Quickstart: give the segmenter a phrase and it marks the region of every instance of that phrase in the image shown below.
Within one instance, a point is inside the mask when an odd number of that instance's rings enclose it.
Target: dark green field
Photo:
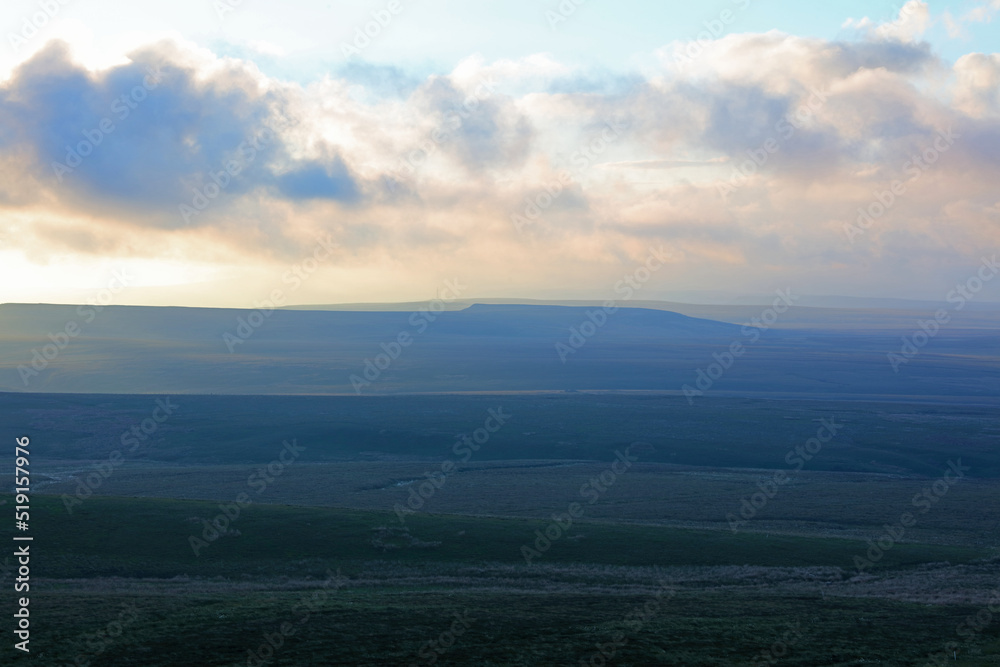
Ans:
[[[139,585],[126,592],[84,591],[70,587],[42,595],[36,604],[49,621],[38,628],[57,641],[39,658],[40,664],[65,664],[77,657],[102,665],[253,665],[257,664],[286,665],[565,665],[598,664],[602,652],[618,665],[709,665],[732,664],[837,665],[919,665],[944,648],[941,638],[978,609],[974,604],[928,605],[872,599],[842,598],[822,600],[816,595],[785,595],[752,590],[719,592],[681,589],[646,620],[624,620],[656,599],[657,589],[629,592],[519,589],[514,585],[490,592],[442,587],[348,587],[329,594],[312,609],[302,606],[318,589],[305,583],[264,591],[222,586]],[[995,633],[963,651],[958,665],[996,665],[1000,646]],[[136,618],[112,644],[95,635],[121,615],[124,604],[134,603]],[[469,622],[457,636],[447,635],[459,614]],[[287,622],[290,634],[283,638],[278,631]],[[436,654],[430,641],[448,649]],[[80,619],[79,609],[87,609],[87,619]],[[268,650],[268,635],[278,650]]]
[[[92,498],[71,517],[54,497],[37,498],[36,567],[40,577],[34,610],[46,664],[62,664],[80,653],[103,665],[171,665],[197,654],[204,665],[248,664],[247,649],[256,648],[287,622],[294,626],[269,664],[429,664],[419,656],[429,642],[450,628],[454,612],[475,619],[437,664],[511,665],[577,664],[622,631],[628,641],[616,648],[615,664],[738,664],[787,637],[786,665],[844,665],[877,658],[884,664],[913,664],[954,638],[952,629],[990,603],[989,582],[1000,576],[1000,560],[988,550],[900,543],[868,574],[858,577],[849,563],[866,545],[858,541],[581,523],[529,566],[519,552],[545,522],[432,515],[411,517],[408,530],[385,537],[381,527],[394,525],[392,514],[280,506],[252,506],[233,522],[241,534],[218,537],[196,557],[187,540],[201,531],[195,519],[218,512],[217,504],[187,501]],[[992,626],[962,648],[976,659],[965,664],[996,664],[1000,657],[1000,632]],[[124,626],[120,636],[96,657],[94,650],[106,644],[95,635],[116,621]]]
[[[525,459],[605,461],[613,458],[615,450],[640,440],[652,446],[642,453],[642,461],[695,466],[772,469],[789,466],[784,460],[789,451],[814,436],[824,417],[845,425],[819,455],[808,462],[807,470],[937,476],[950,457],[961,456],[972,478],[1000,477],[1000,410],[992,406],[856,401],[778,400],[706,397],[691,406],[680,396],[563,393],[357,397],[315,396],[224,396],[170,395],[176,412],[128,457],[130,462],[151,461],[189,465],[266,463],[275,457],[284,439],[295,438],[306,447],[301,462],[392,459],[430,462],[449,457],[459,434],[470,434],[488,418],[488,410],[501,408],[512,417],[474,456],[475,462]],[[143,396],[0,394],[5,415],[16,415],[16,425],[33,435],[38,455],[50,460],[100,460],[121,446],[121,435],[147,418],[167,395]]]
[[[173,413],[132,450],[121,441],[167,396],[2,395],[3,418],[32,436],[32,655],[16,664],[77,665],[832,665],[923,665],[948,645],[965,665],[1000,665],[1000,565],[1000,415],[986,407],[882,402],[773,401],[710,397],[693,409],[679,396],[534,394],[359,397],[170,396]],[[752,517],[733,529],[728,518],[780,471],[790,476]],[[455,454],[456,438],[482,427],[491,409],[506,420],[474,453]],[[913,502],[959,460],[963,473],[924,513]],[[839,424],[836,435],[798,468],[788,456],[816,436],[822,422]],[[416,511],[399,511],[447,461],[454,466]],[[908,511],[917,521],[878,553],[869,550]],[[277,468],[286,441],[296,442],[296,457]],[[629,468],[611,468],[617,454],[632,446]],[[565,517],[573,502],[583,509],[570,525]],[[251,501],[233,514],[240,493]],[[603,492],[588,491],[604,474]]]

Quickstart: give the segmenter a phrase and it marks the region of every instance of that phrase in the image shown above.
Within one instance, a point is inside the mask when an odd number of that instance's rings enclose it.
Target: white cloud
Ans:
[[[1000,9],[1000,0],[987,0],[970,10],[959,19],[963,22],[972,23],[987,23],[991,22],[993,17]]]
[[[874,22],[866,16],[860,19],[855,19],[851,17],[847,18],[841,25],[841,28],[846,28],[862,30],[868,29],[874,25]]]
[[[968,33],[961,24],[960,19],[956,19],[948,10],[945,10],[942,15],[942,20],[945,26],[948,36],[954,39],[964,39],[968,37]]]
[[[909,0],[900,9],[899,13],[893,20],[878,24],[867,16],[858,19],[848,18],[840,27],[858,30],[862,32],[872,39],[906,42],[913,42],[922,37],[931,22],[928,4],[920,0]]]
[[[942,16],[949,37],[959,39],[967,39],[971,36],[966,28],[969,24],[991,23],[995,14],[1000,10],[1000,0],[987,0],[974,7],[957,18],[946,10]]]
[[[957,79],[954,89],[954,107],[974,118],[1000,115],[1000,54],[967,54],[959,59],[953,68]]]
[[[876,27],[873,32],[880,38],[906,42],[912,42],[919,38],[923,35],[930,23],[929,4],[920,0],[909,0],[900,10],[899,16],[893,21]]]
[[[282,47],[263,40],[253,40],[248,43],[249,47],[256,52],[264,55],[280,57],[286,55],[286,51]]]

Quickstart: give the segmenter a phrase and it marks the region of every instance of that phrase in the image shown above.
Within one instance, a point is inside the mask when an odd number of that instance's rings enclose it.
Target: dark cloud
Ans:
[[[148,217],[152,224],[182,224],[177,207],[196,201],[199,192],[214,202],[230,199],[260,186],[273,187],[292,198],[356,199],[358,191],[351,173],[337,155],[324,167],[292,160],[280,133],[287,102],[277,94],[259,91],[258,82],[247,70],[233,64],[206,77],[195,68],[174,45],[165,42],[131,54],[131,62],[94,74],[72,62],[66,46],[56,41],[21,66],[0,92],[0,145],[4,151],[24,149],[34,151],[39,182],[78,199],[168,214]]]
[[[356,200],[359,194],[355,184],[342,160],[338,158],[328,165],[315,162],[305,164],[290,172],[277,176],[277,185],[280,192],[288,199],[326,199],[350,202]]]
[[[701,136],[704,145],[729,151],[738,151],[757,147],[764,141],[775,134],[775,128],[779,121],[788,114],[792,101],[787,97],[774,96],[755,86],[727,86],[714,92],[706,101],[708,119]]]
[[[881,69],[902,74],[912,74],[920,72],[926,67],[938,62],[931,50],[930,44],[925,42],[915,43],[888,40],[881,41],[835,42],[828,45],[819,55],[834,70],[836,75],[843,76],[848,75],[860,69]]]
[[[992,171],[1000,170],[1000,120],[970,120],[955,126],[955,131],[961,133],[960,138],[956,140],[959,150],[970,158],[976,168]]]
[[[471,171],[485,168],[518,166],[527,156],[534,132],[529,120],[516,109],[509,99],[499,94],[488,81],[481,81],[470,93],[459,90],[448,77],[434,76],[413,95],[417,104],[439,118],[438,126],[449,138],[442,146]]]

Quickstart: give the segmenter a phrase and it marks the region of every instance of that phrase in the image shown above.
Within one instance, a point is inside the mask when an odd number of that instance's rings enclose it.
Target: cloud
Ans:
[[[877,23],[867,16],[856,20],[850,17],[840,27],[858,29],[873,39],[903,42],[913,42],[922,37],[931,23],[930,13],[928,4],[920,0],[909,0],[900,9],[899,14],[892,20],[881,23]]]
[[[905,42],[912,42],[922,36],[930,24],[929,4],[920,0],[909,0],[900,10],[899,16],[892,22],[875,27],[875,34],[881,38]]]
[[[389,97],[406,98],[421,85],[422,80],[399,67],[375,64],[364,61],[352,59],[346,64],[337,69],[336,74],[340,78],[360,86],[367,93],[380,98]]]
[[[968,24],[990,23],[995,15],[1000,9],[1000,0],[988,0],[979,4],[956,18],[950,11],[946,10],[941,14],[948,36],[955,39],[968,39],[970,35],[967,29]]]
[[[910,2],[886,30],[868,20],[864,38],[832,41],[773,32],[736,34],[701,43],[698,57],[680,65],[673,54],[688,52],[688,43],[667,44],[656,52],[657,66],[641,74],[582,71],[543,56],[492,62],[472,56],[448,72],[419,77],[404,68],[355,62],[305,86],[262,73],[250,60],[222,57],[177,41],[149,44],[114,66],[86,70],[64,47],[51,43],[0,86],[0,240],[40,261],[61,252],[185,258],[227,265],[294,261],[327,234],[343,249],[324,284],[409,285],[423,275],[475,273],[488,293],[509,293],[521,285],[574,285],[594,291],[615,283],[631,261],[643,258],[650,244],[668,243],[678,258],[655,279],[697,289],[725,288],[735,282],[765,292],[776,278],[791,273],[828,291],[912,282],[916,289],[933,289],[933,266],[954,266],[995,242],[1000,145],[1000,62],[997,55],[968,54],[949,66],[919,39],[929,20],[925,3]],[[843,228],[896,180],[906,192],[853,244]],[[60,182],[54,170],[107,116],[115,125]],[[914,179],[912,168],[950,127],[959,138]],[[150,70],[161,72],[156,82],[121,118],[113,105],[142,86]],[[511,219],[531,210],[531,224],[519,230]],[[180,203],[197,210],[187,225],[177,211]]]
[[[717,166],[721,163],[729,162],[729,159],[725,157],[718,157],[713,159],[703,160],[644,160],[608,163],[602,166],[609,168],[657,169],[668,169]]]
[[[291,199],[326,199],[344,201],[354,201],[358,196],[357,187],[342,160],[335,158],[331,163],[327,164],[313,162],[302,165],[293,170],[276,177],[278,188],[285,197]]]
[[[172,42],[152,45],[132,54],[128,63],[93,73],[74,63],[67,46],[55,41],[16,70],[13,77],[0,89],[0,103],[5,119],[0,135],[5,154],[31,155],[29,170],[40,191],[68,205],[105,210],[112,208],[141,215],[135,223],[169,227],[183,224],[177,209],[208,189],[216,207],[260,188],[274,187],[292,197],[307,190],[303,175],[316,167],[310,161],[293,158],[288,142],[272,129],[282,120],[290,93],[264,79],[253,67],[239,61],[204,59]],[[334,150],[330,150],[330,181],[321,196],[349,200],[357,197],[357,189],[350,171]],[[208,213],[197,218],[199,223],[211,217]]]
[[[954,103],[957,109],[975,118],[1000,115],[1000,54],[984,54],[974,53],[962,56],[955,64],[954,69],[957,81],[954,90]]]
[[[509,167],[518,165],[526,156],[532,136],[532,128],[526,117],[505,96],[498,95],[492,83],[484,80],[471,90],[459,88],[450,77],[433,76],[414,93],[415,103],[436,121],[437,126],[443,128],[449,136],[442,149],[457,158],[468,170],[480,170],[493,167]]]
[[[987,0],[980,3],[968,11],[960,17],[960,21],[967,23],[987,23],[991,22],[994,16],[1000,9],[1000,0]]]
[[[968,36],[966,31],[961,24],[959,20],[956,20],[949,10],[945,10],[942,15],[942,19],[946,29],[947,34],[952,38],[964,38]]]

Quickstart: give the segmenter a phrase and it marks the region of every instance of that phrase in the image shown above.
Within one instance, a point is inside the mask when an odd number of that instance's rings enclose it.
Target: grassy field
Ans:
[[[765,400],[705,397],[692,406],[682,397],[642,395],[507,394],[367,397],[211,396],[173,396],[174,413],[128,456],[128,460],[210,465],[265,463],[275,458],[285,440],[294,438],[305,448],[300,461],[392,460],[438,461],[455,457],[453,449],[460,433],[470,435],[483,426],[491,408],[511,416],[474,455],[477,462],[522,459],[611,461],[616,451],[638,440],[648,444],[641,461],[695,466],[772,469],[788,466],[786,456],[815,436],[823,418],[844,425],[808,464],[808,470],[938,476],[948,460],[961,456],[971,478],[1000,477],[1000,412],[993,407],[892,403]],[[122,448],[122,435],[152,416],[159,396],[59,395],[1,394],[0,413],[34,438],[37,457],[49,460],[99,460]]]
[[[221,512],[218,504],[193,501],[93,497],[69,515],[54,496],[38,496],[33,509],[46,546],[39,557],[50,576],[155,576],[232,574],[237,564],[284,575],[320,575],[322,571],[301,571],[300,561],[362,562],[390,552],[399,562],[525,562],[520,547],[534,543],[536,530],[545,531],[552,521],[420,514],[409,516],[402,528],[394,513],[251,504],[230,525],[241,534],[221,536],[195,555],[188,538],[203,535],[202,517],[210,521]],[[833,566],[851,569],[854,556],[867,550],[864,541],[657,527],[576,522],[537,560],[554,563],[587,563],[628,566],[710,566],[750,564],[777,567]],[[992,550],[950,546],[902,543],[889,550],[874,570],[932,562],[962,563],[988,557]],[[413,547],[404,531],[430,545]],[[394,533],[376,541],[389,547],[374,544],[382,526]]]
[[[737,530],[867,539],[881,531],[885,523],[894,523],[904,511],[914,512],[920,519],[908,532],[907,540],[971,546],[1000,546],[1000,479],[969,478],[957,483],[936,505],[921,515],[912,500],[933,483],[931,479],[879,474],[801,471],[795,475],[749,520],[738,524]],[[259,503],[383,510],[418,502],[418,490],[427,480],[426,474],[440,469],[440,462],[349,461],[336,463],[297,463],[288,466],[275,481],[259,493],[247,483],[256,476],[260,465],[190,466],[156,466],[140,463],[124,464],[101,482],[95,492],[105,495],[229,501],[246,491]],[[586,518],[595,520],[731,530],[726,516],[740,514],[743,501],[760,492],[758,484],[774,477],[774,470],[695,468],[637,461],[596,503],[587,506]],[[420,508],[420,512],[541,518],[565,511],[570,501],[586,502],[579,490],[608,469],[610,463],[533,461],[462,463]],[[47,468],[65,480],[45,486],[45,493],[74,495],[89,490],[82,486],[95,467],[75,464]]]
[[[436,665],[576,665],[596,654],[595,644],[614,648],[614,665],[748,664],[776,646],[784,665],[915,664],[950,641],[962,620],[986,606],[1000,570],[1000,561],[987,550],[917,544],[898,544],[869,572],[860,576],[850,568],[852,557],[866,548],[863,542],[579,522],[529,565],[519,550],[548,524],[534,520],[422,515],[408,519],[409,531],[385,535],[395,516],[387,513],[286,506],[249,506],[232,524],[240,533],[216,538],[195,557],[188,538],[202,531],[198,519],[219,513],[216,502],[91,497],[70,516],[54,496],[37,496],[33,510],[36,517],[33,566],[42,578],[33,600],[38,659],[44,664],[66,664],[78,655],[102,665],[172,665],[196,659],[203,665],[248,664],[250,650],[258,650],[269,635],[282,641],[267,665],[357,664],[361,665],[428,664],[428,644],[452,628],[456,613],[467,622],[449,650],[437,656]],[[961,646],[969,664],[998,664],[1000,628],[994,623]],[[279,636],[283,622],[295,633]]]
[[[210,588],[180,596],[148,585],[123,592],[82,592],[71,588],[37,597],[38,613],[47,620],[37,630],[51,638],[34,664],[69,664],[78,656],[109,667],[190,665],[265,665],[250,655],[269,657],[269,665],[419,665],[516,666],[601,664],[602,651],[614,665],[731,665],[776,664],[810,667],[822,665],[920,665],[942,650],[954,628],[978,608],[970,605],[930,606],[885,600],[838,598],[826,599],[742,591],[725,593],[682,591],[658,601],[656,594],[558,593],[339,589],[311,608],[302,606],[318,589],[237,592]],[[962,646],[960,665],[1000,665],[1000,644],[995,631]],[[126,605],[132,605],[134,618],[117,638],[106,635],[108,625],[121,618]],[[649,619],[630,616],[652,604]],[[284,623],[290,635],[279,634]]]
[[[356,397],[171,397],[177,408],[131,451],[121,440],[153,415],[158,396],[4,395],[0,407],[5,419],[32,437],[32,655],[16,664],[89,665],[707,665],[923,665],[951,641],[965,665],[1000,665],[1000,612],[995,613],[1000,577],[1000,453],[996,446],[1000,417],[988,408],[950,405],[708,398],[695,408],[675,397],[571,394]],[[726,520],[781,470],[790,477],[735,533]],[[466,458],[455,452],[456,434],[471,434],[501,407],[507,422]],[[432,474],[450,461],[449,475],[415,513],[398,513]],[[825,421],[843,425],[798,471],[792,462]],[[635,443],[633,463],[586,502],[621,450]],[[876,553],[872,542],[909,511],[918,522]],[[913,499],[936,484],[942,491],[926,513],[917,512]],[[942,483],[949,462],[961,459],[964,475]],[[574,501],[584,509],[570,526],[564,515]],[[252,502],[234,511],[240,493]],[[10,577],[11,556],[0,563]],[[877,557],[859,570],[859,558]]]

